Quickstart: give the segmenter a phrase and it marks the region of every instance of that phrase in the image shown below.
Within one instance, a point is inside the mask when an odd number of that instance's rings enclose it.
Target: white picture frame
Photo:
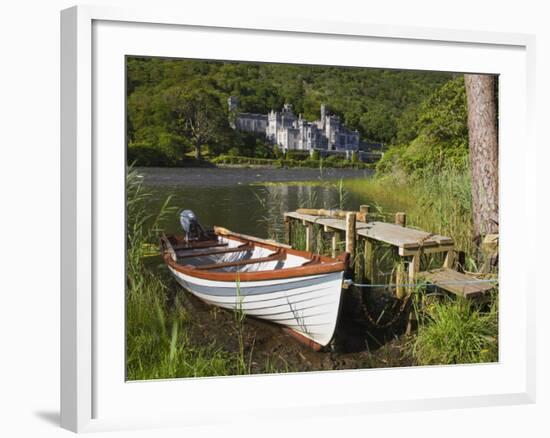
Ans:
[[[535,178],[534,171],[535,143],[531,126],[534,115],[534,36],[525,35],[335,22],[261,18],[226,21],[223,17],[190,15],[180,11],[119,9],[106,7],[80,6],[61,11],[61,252],[61,426],[77,432],[212,423],[213,413],[220,424],[235,418],[308,417],[392,411],[530,403],[535,399],[534,303],[535,275],[519,255],[535,246],[533,235],[520,238],[512,233],[521,223],[535,227]],[[390,68],[407,68],[500,74],[501,218],[501,281],[500,363],[488,365],[306,373],[271,376],[232,377],[125,383],[123,366],[124,290],[124,243],[120,238],[124,228],[124,167],[121,160],[124,154],[124,95],[120,88],[124,81],[124,55],[144,55],[281,62],[324,63]],[[308,395],[299,404],[285,401],[284,390],[297,385],[307,389]],[[521,143],[526,153],[513,159],[511,147]],[[311,49],[307,57],[293,46],[306,41]],[[175,402],[183,389],[193,403]],[[275,42],[283,49],[266,52],[260,49]],[[331,55],[317,49],[322,45],[332,45]],[[230,410],[221,409],[229,400],[236,401]],[[370,60],[351,54],[369,52]],[[517,207],[531,204],[530,210]]]

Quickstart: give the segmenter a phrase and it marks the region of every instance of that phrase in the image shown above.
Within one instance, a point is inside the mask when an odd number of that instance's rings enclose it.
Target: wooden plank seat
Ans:
[[[440,268],[432,270],[420,272],[417,276],[424,279],[429,283],[454,294],[469,298],[477,297],[483,295],[493,289],[495,285],[485,282],[476,283],[472,282],[479,279],[476,277],[458,272],[452,269],[446,268]]]
[[[250,245],[245,243],[236,247],[218,250],[214,250],[198,252],[190,253],[185,251],[182,255],[178,254],[181,251],[176,250],[176,253],[179,259],[184,258],[191,258],[198,257],[215,255],[231,253],[238,252],[248,251],[253,249]]]
[[[202,249],[220,247],[227,247],[229,243],[225,243],[217,241],[195,241],[190,245],[186,244],[176,245],[172,245],[173,249],[176,251],[192,250],[197,249]]]
[[[219,269],[227,267],[241,266],[251,264],[255,264],[268,262],[273,261],[282,260],[286,258],[286,251],[280,250],[268,256],[257,258],[242,260],[233,262],[217,263],[195,266],[192,268],[199,270],[208,270]]]
[[[320,256],[318,255],[314,255],[311,259],[301,264],[303,265],[300,266],[308,266],[313,264],[317,264],[321,263]]]

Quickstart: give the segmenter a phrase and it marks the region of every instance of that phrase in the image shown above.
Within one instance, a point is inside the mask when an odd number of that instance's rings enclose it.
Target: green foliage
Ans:
[[[446,83],[420,105],[416,119],[408,131],[402,125],[399,138],[409,143],[391,146],[378,163],[377,170],[381,173],[392,173],[403,171],[407,174],[414,174],[429,168],[433,171],[437,171],[448,165],[460,170],[467,168],[468,140],[466,98],[463,77],[461,76]],[[403,120],[412,123],[413,114],[407,114]]]
[[[238,157],[240,155],[239,150],[238,148],[234,147],[233,146],[227,153],[229,156],[234,157]]]
[[[318,161],[320,158],[320,153],[319,151],[315,149],[315,151],[314,149],[310,155],[310,159],[316,161]]]
[[[273,154],[276,159],[278,159],[282,158],[283,154],[281,150],[277,144],[276,143],[273,147]]]
[[[235,165],[258,166],[270,166],[292,168],[319,168],[322,160],[302,159],[298,160],[294,159],[270,159],[249,157],[228,155],[223,154],[216,157],[211,160],[212,163],[218,165]],[[335,160],[328,162],[327,160],[322,161],[322,166],[328,168],[346,168],[367,169],[371,169],[372,165],[360,162],[354,163],[343,160]]]
[[[136,170],[129,168],[127,175],[126,185],[127,197],[127,266],[126,311],[126,372],[128,380],[143,380],[163,378],[217,376],[239,373],[240,369],[234,365],[238,358],[212,344],[194,345],[188,339],[190,316],[180,305],[168,303],[168,286],[170,279],[160,272],[152,269],[146,265],[145,257],[150,251],[151,244],[157,241],[164,222],[168,216],[175,213],[175,209],[170,206],[170,196],[157,211],[153,212],[149,205],[152,195],[143,185]]]
[[[391,173],[379,174],[376,178],[345,181],[347,190],[369,199],[385,203],[394,206],[394,211],[407,211],[407,225],[453,238],[457,249],[465,252],[470,255],[475,252],[475,246],[472,240],[473,231],[471,191],[471,181],[469,169],[465,165],[455,169],[452,165],[448,164],[436,171],[432,168],[427,168],[413,176],[407,175],[401,170],[397,170]]]
[[[337,163],[341,163],[345,161],[345,156],[342,154],[330,154],[329,156],[325,158],[324,163],[328,165]]]
[[[308,159],[310,157],[309,152],[310,151],[296,150],[288,150],[286,155],[286,159],[300,161]]]
[[[128,147],[127,154],[127,161],[133,163],[137,166],[170,166],[175,164],[175,159],[159,148],[157,148],[147,143],[133,143]]]
[[[412,344],[412,353],[419,364],[424,365],[477,363],[492,362],[498,361],[498,318],[497,299],[494,299],[489,311],[482,311],[480,307],[462,298],[453,301],[435,302],[423,307],[422,321],[419,326],[418,333]]]
[[[265,113],[273,109],[278,110],[287,102],[292,104],[296,113],[302,113],[306,120],[318,120],[321,103],[325,103],[331,112],[341,117],[348,127],[359,130],[362,139],[387,143],[415,137],[409,133],[415,129],[410,122],[425,98],[452,77],[449,73],[400,71],[360,68],[208,61],[129,57],[127,61],[127,80],[128,138],[129,144],[145,144],[149,147],[162,149],[169,146],[170,151],[163,152],[170,157],[183,155],[193,148],[199,152],[206,149],[211,156],[224,153],[237,146],[240,155],[267,158],[271,156],[270,148],[253,136],[230,129],[227,99],[231,94],[240,99],[239,111]],[[208,117],[200,117],[210,127],[199,134],[190,122],[202,114]],[[273,156],[279,159],[278,152],[274,148]],[[161,140],[167,135],[173,137]]]

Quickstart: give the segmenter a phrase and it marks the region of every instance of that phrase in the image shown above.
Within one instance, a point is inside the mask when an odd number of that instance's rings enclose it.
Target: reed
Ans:
[[[469,300],[462,298],[451,299],[445,298],[424,303],[418,312],[418,317],[420,321],[417,334],[408,345],[410,351],[419,365],[484,363],[498,361],[498,300],[493,296],[488,310],[483,309],[482,305],[474,303]]]
[[[127,277],[126,300],[126,375],[129,380],[142,380],[164,378],[210,376],[232,374],[234,367],[229,353],[225,352],[213,344],[198,346],[190,344],[188,333],[190,316],[177,305],[177,297],[170,303],[169,296],[175,285],[165,271],[156,268],[155,264],[161,263],[159,258],[144,257],[150,249],[145,244],[152,244],[157,238],[168,215],[173,214],[175,209],[169,205],[170,198],[166,199],[159,210],[152,214],[149,204],[151,195],[143,186],[135,170],[130,167],[127,173],[126,189],[127,193]]]
[[[472,241],[473,233],[471,194],[471,183],[468,169],[456,168],[449,166],[437,170],[426,170],[413,176],[406,176],[402,174],[394,174],[378,176],[370,179],[350,180],[345,181],[345,189],[384,206],[383,210],[379,209],[378,214],[380,218],[388,220],[396,211],[407,211],[407,226],[417,228],[452,237],[455,241],[457,249],[465,252],[470,258],[468,268],[473,268],[474,255],[476,250]]]

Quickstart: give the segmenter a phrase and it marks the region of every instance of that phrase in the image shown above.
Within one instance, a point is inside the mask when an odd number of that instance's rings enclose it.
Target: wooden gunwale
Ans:
[[[163,257],[166,264],[175,271],[197,278],[215,281],[235,282],[238,278],[240,282],[285,279],[332,273],[346,270],[349,263],[349,253],[343,253],[335,258],[323,256],[318,257],[320,263],[313,264],[284,269],[249,272],[224,272],[204,270],[198,270],[188,265],[182,265],[172,260],[169,253],[165,251],[163,245]],[[251,247],[256,246],[277,251],[279,247],[266,243],[254,241],[248,241],[236,236],[224,234],[224,236],[243,243],[248,243]],[[313,254],[309,252],[292,249],[285,249],[286,253],[309,259],[313,259]],[[182,241],[175,236],[169,236],[176,242]]]

